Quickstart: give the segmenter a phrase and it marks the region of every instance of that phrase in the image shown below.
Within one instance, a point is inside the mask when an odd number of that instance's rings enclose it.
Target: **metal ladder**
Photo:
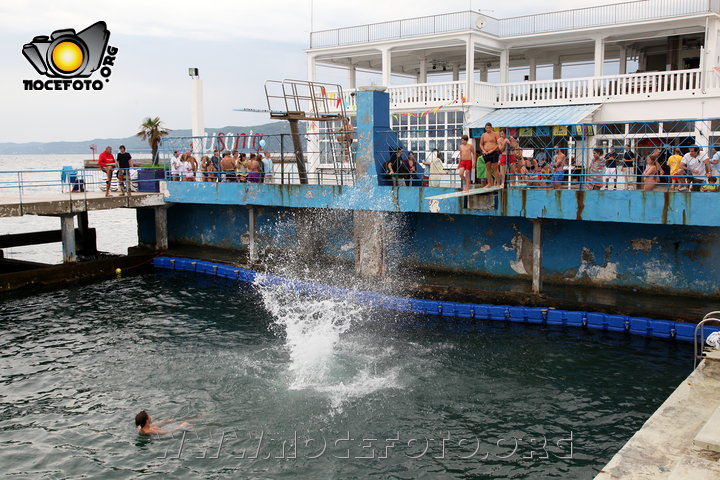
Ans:
[[[336,183],[338,185],[344,185],[346,177],[354,184],[355,176],[355,155],[354,148],[355,140],[350,146],[348,150],[346,150],[344,145],[339,144],[335,137],[336,133],[332,133],[329,139],[330,147],[330,151]],[[344,175],[347,170],[348,175]],[[347,163],[344,161],[347,157]]]
[[[715,322],[720,324],[720,311],[714,311],[705,315],[705,316],[695,327],[693,340],[694,346],[694,364],[693,368],[697,368],[698,360],[704,360],[706,349],[704,345],[705,340],[704,329],[705,324],[709,322]],[[698,331],[700,331],[700,337],[698,337]]]

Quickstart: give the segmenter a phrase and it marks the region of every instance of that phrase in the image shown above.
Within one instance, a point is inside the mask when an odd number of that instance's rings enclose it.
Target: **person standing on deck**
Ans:
[[[112,147],[107,146],[105,150],[98,155],[98,164],[101,170],[105,173],[106,177],[106,186],[105,195],[106,197],[110,195],[110,186],[111,186],[113,170],[115,166],[115,158],[112,153]]]
[[[682,167],[687,173],[688,177],[687,177],[691,192],[692,191],[700,191],[700,185],[705,184],[710,171],[710,164],[707,155],[697,146],[691,146],[689,149],[689,153],[685,154],[682,161]]]
[[[121,193],[129,196],[131,192],[130,168],[134,168],[131,155],[126,150],[124,145],[120,145],[119,149],[119,153],[117,157],[118,168],[117,173],[118,182],[120,186]],[[125,184],[127,180],[127,189]]]
[[[271,156],[270,152],[266,151],[264,153],[264,158],[262,159],[263,169],[263,183],[271,184],[273,180],[273,175],[274,165]]]
[[[603,190],[610,190],[610,183],[613,182],[613,190],[617,189],[617,158],[618,156],[614,148],[611,147],[608,153],[605,157],[605,174],[603,180]]]
[[[262,165],[259,159],[260,155],[252,154],[250,158],[246,163],[246,167],[248,172],[247,177],[247,183],[261,183],[262,179]]]
[[[620,184],[618,187],[619,190],[636,190],[636,184],[635,186],[636,179],[634,174],[636,169],[636,154],[631,150],[631,146],[629,144],[625,146],[625,151],[623,154],[620,170],[621,176]]]
[[[562,184],[564,179],[564,172],[566,164],[567,159],[566,155],[562,151],[560,145],[555,145],[555,151],[556,153],[553,159],[553,168],[552,181],[554,189],[562,188]]]
[[[234,161],[231,156],[229,152],[223,152],[221,162],[220,162],[222,174],[221,181],[228,182],[237,182],[237,178],[235,170],[236,166]]]
[[[221,158],[218,150],[217,149],[213,151],[213,156],[209,159],[214,167],[215,173],[209,176],[209,181],[215,181],[215,182],[219,181],[219,173],[221,170],[220,164]]]
[[[482,136],[480,142],[480,146],[487,168],[487,187],[494,187],[498,182],[498,164],[500,153],[500,149],[498,144],[499,138],[499,134],[493,130],[492,124],[489,121],[485,126],[485,132]]]
[[[170,163],[171,171],[171,177],[172,181],[180,181],[180,173],[182,166],[182,161],[179,152],[175,151],[172,158]]]
[[[422,162],[424,166],[429,167],[429,187],[439,187],[444,171],[442,160],[439,155],[439,149],[433,149],[429,161]]]
[[[473,145],[469,143],[469,138],[467,135],[463,135],[461,139],[459,163],[459,171],[461,183],[464,192],[469,192],[470,187],[471,175],[474,175],[476,158],[476,154]]]

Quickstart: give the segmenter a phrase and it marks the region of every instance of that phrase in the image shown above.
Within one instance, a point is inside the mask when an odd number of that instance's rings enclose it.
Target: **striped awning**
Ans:
[[[465,128],[483,128],[488,121],[495,127],[529,127],[575,125],[585,123],[589,121],[588,117],[599,108],[601,104],[587,104],[585,105],[575,105],[540,107],[508,108],[501,108],[489,113],[478,119],[464,125]]]

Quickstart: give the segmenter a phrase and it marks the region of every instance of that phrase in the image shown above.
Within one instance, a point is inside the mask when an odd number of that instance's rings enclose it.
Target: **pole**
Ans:
[[[533,229],[533,252],[532,275],[532,291],[536,294],[540,294],[542,289],[542,246],[543,242],[542,237],[542,219],[532,219]]]
[[[307,176],[304,158],[302,144],[299,131],[299,121],[296,119],[289,119],[294,151],[295,151],[296,163],[300,184],[308,184]]]
[[[280,146],[281,168],[281,181],[280,183],[284,185],[284,154],[284,138],[285,134],[280,134]]]

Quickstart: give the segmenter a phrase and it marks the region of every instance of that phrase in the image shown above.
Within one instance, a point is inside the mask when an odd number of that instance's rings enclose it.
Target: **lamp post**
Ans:
[[[204,136],[205,138],[204,123],[203,94],[202,82],[199,77],[199,68],[189,68],[188,73],[191,79],[192,85],[192,142],[193,154],[197,156],[199,160],[204,154]]]

